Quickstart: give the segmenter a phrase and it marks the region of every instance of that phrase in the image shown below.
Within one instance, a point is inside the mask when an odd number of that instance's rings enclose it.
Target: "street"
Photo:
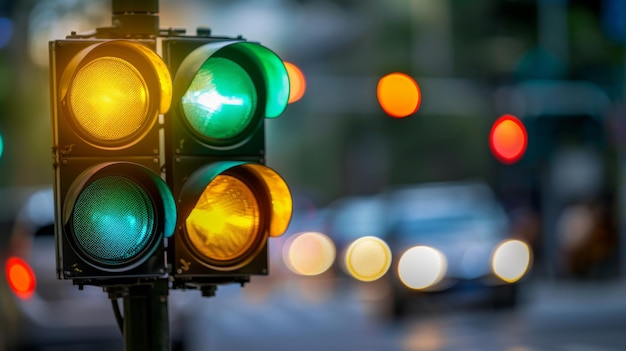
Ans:
[[[474,351],[617,351],[626,348],[626,301],[624,284],[610,283],[533,283],[529,284],[523,303],[518,309],[504,311],[451,309],[437,314],[413,315],[398,323],[376,321],[355,298],[355,290],[325,301],[307,302],[300,296],[286,293],[273,295],[263,302],[251,300],[234,288],[223,289],[221,296],[202,302],[202,312],[188,327],[191,339],[190,350],[361,350],[365,351],[386,350],[443,351],[453,350]],[[253,283],[245,289],[255,289]]]

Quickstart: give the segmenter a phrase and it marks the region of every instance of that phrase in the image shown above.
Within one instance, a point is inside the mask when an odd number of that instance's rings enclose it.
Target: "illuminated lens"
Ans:
[[[291,218],[293,207],[290,190],[285,182],[276,172],[269,168],[258,164],[247,164],[243,166],[250,169],[252,169],[267,186],[268,193],[272,209],[272,216],[270,221],[269,234],[272,237],[277,237],[282,235],[286,230],[289,224]]]
[[[254,83],[243,68],[231,60],[215,57],[205,61],[191,83],[182,100],[183,111],[191,127],[201,135],[213,139],[229,139],[237,136],[251,123],[257,103],[257,97]]]
[[[6,267],[6,274],[9,285],[15,294],[19,297],[25,299],[29,298],[35,290],[36,282],[34,273],[29,265],[21,259],[16,257],[12,257],[8,259]]]
[[[155,219],[155,211],[148,195],[143,188],[136,183],[127,178],[119,176],[111,176],[98,179],[91,183],[80,193],[75,204],[72,222],[75,236],[79,244],[85,252],[97,260],[102,260],[112,264],[122,264],[135,257],[145,249],[153,234]]]
[[[147,122],[149,105],[148,89],[146,83],[138,70],[128,62],[116,57],[102,57],[93,60],[79,69],[75,76],[69,91],[69,106],[78,125],[85,133],[98,141],[109,142],[115,142],[131,136],[142,129]]]
[[[252,248],[260,232],[259,218],[260,213],[257,201],[251,190],[241,181],[234,177],[226,175],[218,175],[205,189],[194,208],[186,220],[187,233],[192,244],[199,252],[211,260],[222,261],[229,261],[241,258]]]

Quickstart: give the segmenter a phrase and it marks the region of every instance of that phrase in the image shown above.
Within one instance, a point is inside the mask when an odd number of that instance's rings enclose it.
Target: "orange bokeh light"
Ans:
[[[414,113],[418,110],[421,103],[421,92],[419,87],[413,78],[403,73],[396,72],[387,75],[381,78],[378,83],[377,90],[377,95],[378,101],[383,110],[389,115],[396,118],[404,118]]]
[[[288,103],[292,103],[297,101],[301,99],[305,93],[306,87],[306,80],[304,75],[300,69],[295,65],[289,62],[284,61],[284,64],[288,74],[290,82],[290,93]]]
[[[506,114],[497,119],[491,130],[489,141],[491,150],[494,156],[501,162],[507,164],[512,164],[518,161],[524,154],[527,148],[528,138],[527,132],[522,122],[514,116]]]

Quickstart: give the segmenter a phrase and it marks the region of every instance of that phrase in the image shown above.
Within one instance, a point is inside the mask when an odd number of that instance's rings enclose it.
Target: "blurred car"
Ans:
[[[4,344],[8,350],[36,349],[41,347],[58,346],[86,349],[107,350],[121,348],[123,343],[123,337],[115,319],[111,301],[101,287],[86,286],[81,290],[69,280],[57,280],[55,250],[54,225],[54,204],[53,193],[50,188],[33,190],[20,208],[12,225],[8,244],[0,257],[4,274],[0,280],[0,324],[6,332]],[[181,327],[184,323],[187,307],[194,298],[201,298],[199,293],[170,292],[169,307],[169,319],[172,326],[170,336],[174,349],[182,349],[184,344],[184,332]]]
[[[383,195],[386,205],[387,231],[384,238],[391,249],[393,257],[393,274],[388,275],[392,280],[391,314],[396,317],[403,315],[409,310],[411,302],[416,301],[419,296],[431,296],[442,293],[454,293],[461,299],[483,300],[496,307],[514,307],[518,298],[519,281],[527,272],[530,262],[530,251],[523,241],[511,240],[508,217],[489,186],[481,181],[438,183],[402,187],[386,191]]]

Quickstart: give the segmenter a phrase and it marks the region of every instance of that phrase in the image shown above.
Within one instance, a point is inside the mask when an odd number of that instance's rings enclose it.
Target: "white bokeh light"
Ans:
[[[510,283],[517,281],[522,278],[529,268],[530,262],[530,250],[527,244],[518,240],[509,240],[500,244],[494,251],[492,262],[492,268],[495,274],[501,279]]]
[[[403,284],[412,289],[425,289],[434,285],[441,281],[445,275],[447,268],[447,261],[444,255],[439,251],[431,247],[425,246],[416,246],[407,250],[400,258],[398,265],[398,275]]]

